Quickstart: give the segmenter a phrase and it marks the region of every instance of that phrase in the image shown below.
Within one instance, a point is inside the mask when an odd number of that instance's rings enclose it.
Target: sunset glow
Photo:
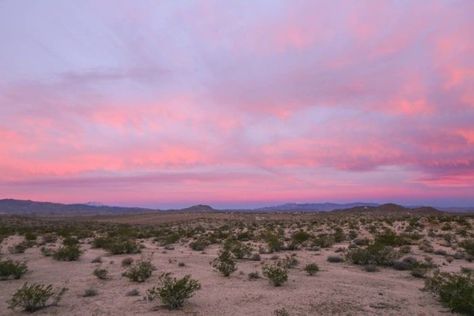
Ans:
[[[474,204],[474,1],[75,1],[27,1],[5,0],[0,5],[0,197],[69,202],[95,201],[108,204],[162,207],[183,206],[202,203],[225,207],[256,206],[289,202],[356,201],[462,206]]]

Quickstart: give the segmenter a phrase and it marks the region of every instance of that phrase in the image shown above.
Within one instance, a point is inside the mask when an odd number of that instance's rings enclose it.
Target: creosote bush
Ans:
[[[470,272],[453,273],[441,272],[436,272],[433,276],[425,280],[425,289],[437,295],[440,299],[441,303],[451,309],[452,311],[468,315],[474,315],[474,275]]]
[[[308,274],[308,275],[312,276],[318,272],[319,271],[319,267],[318,265],[314,263],[310,263],[305,266],[304,269]]]
[[[108,270],[104,268],[96,268],[93,272],[93,273],[98,279],[105,280],[109,279]]]
[[[94,248],[100,248],[104,249],[108,251],[113,255],[124,254],[135,254],[141,252],[141,247],[135,240],[131,239],[116,237],[98,237],[94,239],[92,244]]]
[[[235,261],[230,251],[226,250],[221,250],[219,253],[218,257],[214,259],[211,263],[212,267],[221,272],[223,276],[227,277],[237,269]]]
[[[352,263],[359,265],[368,265],[370,264],[382,266],[390,266],[393,262],[400,255],[390,246],[386,246],[382,244],[372,244],[364,248],[358,248],[352,249],[348,252],[347,257]]]
[[[123,273],[123,277],[124,276],[135,282],[143,282],[149,278],[152,274],[152,272],[157,269],[152,265],[153,264],[149,261],[139,261],[129,267],[127,271]]]
[[[71,245],[69,246],[64,246],[60,248],[53,254],[53,258],[56,260],[61,261],[77,261],[81,255],[81,251],[78,245]]]
[[[224,241],[224,247],[223,245],[224,250],[230,251],[235,257],[237,259],[241,259],[250,257],[252,249],[252,248],[239,240],[230,238],[229,238]]]
[[[288,280],[287,268],[280,266],[276,264],[267,264],[262,267],[262,269],[263,275],[268,278],[272,285],[276,286],[276,287],[280,286]]]
[[[22,262],[10,260],[4,260],[0,261],[0,280],[6,280],[10,278],[19,279],[25,274],[28,270],[27,266],[25,262]]]
[[[178,279],[170,276],[170,273],[163,273],[159,279],[159,285],[148,290],[147,295],[148,300],[152,300],[159,298],[162,304],[166,306],[170,309],[175,309],[179,308],[183,305],[185,300],[193,296],[197,290],[201,288],[200,284],[197,280],[191,279],[191,275],[187,275],[182,278]]]
[[[31,284],[25,283],[22,287],[15,292],[11,298],[8,303],[10,309],[14,309],[18,307],[22,308],[25,312],[33,312],[51,305],[57,305],[63,295],[67,290],[67,288],[63,288],[58,290],[53,289],[52,285],[48,285],[35,283]],[[51,298],[51,302],[49,305],[48,302]]]

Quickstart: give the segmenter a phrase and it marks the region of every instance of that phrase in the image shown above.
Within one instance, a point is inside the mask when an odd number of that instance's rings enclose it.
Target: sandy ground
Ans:
[[[334,245],[330,250],[281,252],[277,254],[281,259],[286,254],[296,253],[300,264],[289,272],[289,281],[281,287],[272,287],[265,278],[250,282],[246,277],[249,272],[258,271],[261,275],[261,266],[264,261],[271,261],[272,254],[264,254],[261,261],[239,261],[238,270],[228,278],[221,277],[208,263],[217,255],[218,246],[210,246],[204,253],[193,251],[184,245],[176,245],[174,250],[165,250],[148,240],[144,241],[146,248],[139,255],[109,255],[101,249],[91,249],[87,243],[81,247],[85,251],[78,262],[59,262],[42,255],[38,247],[30,248],[23,254],[8,254],[7,247],[22,239],[15,235],[3,241],[3,258],[26,260],[30,271],[19,280],[0,281],[0,315],[20,315],[24,313],[7,310],[7,300],[25,282],[50,283],[58,287],[65,286],[69,288],[59,305],[38,311],[34,315],[273,315],[274,309],[285,308],[292,315],[445,315],[451,313],[439,304],[429,293],[420,290],[423,286],[423,280],[412,277],[408,271],[398,271],[388,268],[381,268],[379,272],[367,273],[357,266],[344,263],[330,263],[326,260],[328,255],[334,254],[334,249],[345,244]],[[201,282],[202,288],[179,311],[171,311],[159,306],[159,302],[148,302],[143,299],[146,290],[155,285],[161,272],[170,272],[177,276],[188,274]],[[139,260],[142,256],[150,257],[157,268],[152,277],[143,283],[133,283],[121,275],[124,270],[121,266],[122,259],[129,256]],[[474,268],[474,264],[461,260],[455,260],[441,268],[447,271],[459,271],[461,266]],[[107,267],[111,276],[110,280],[98,280],[92,273],[97,266]],[[308,276],[303,270],[304,264],[316,262],[322,270],[314,276]],[[84,290],[92,287],[99,291],[96,297],[82,297]],[[127,291],[138,288],[140,296],[126,296]],[[434,261],[440,264],[445,261],[442,256],[432,255]],[[90,263],[97,256],[102,256],[102,263]],[[185,267],[179,267],[177,262],[185,262]]]

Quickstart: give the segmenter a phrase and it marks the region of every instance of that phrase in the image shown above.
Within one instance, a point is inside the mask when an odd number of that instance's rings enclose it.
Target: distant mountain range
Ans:
[[[108,214],[121,214],[138,213],[153,212],[154,210],[144,208],[128,207],[120,207],[91,204],[66,204],[46,202],[41,202],[26,200],[4,199],[0,201],[0,214],[23,215],[79,215]]]
[[[399,213],[404,212],[433,213],[442,211],[459,212],[474,212],[474,208],[446,208],[438,209],[431,207],[406,207],[395,204],[382,204],[358,202],[354,203],[290,203],[273,206],[263,207],[252,209],[223,209],[221,210],[215,209],[208,205],[195,205],[190,207],[179,209],[164,210],[134,207],[128,207],[108,206],[97,203],[75,204],[66,204],[25,200],[7,199],[2,199],[0,202],[0,214],[19,215],[54,216],[93,215],[113,215],[137,213],[168,212],[184,212],[188,213],[203,212],[213,212],[217,211],[228,212],[352,212],[357,213],[370,212],[375,213],[391,212]]]
[[[255,209],[256,211],[271,212],[278,212],[299,211],[303,212],[326,211],[331,211],[339,209],[347,209],[356,207],[373,206],[378,206],[378,203],[369,203],[358,202],[354,203],[348,203],[344,204],[334,203],[289,203],[273,206],[263,207]]]

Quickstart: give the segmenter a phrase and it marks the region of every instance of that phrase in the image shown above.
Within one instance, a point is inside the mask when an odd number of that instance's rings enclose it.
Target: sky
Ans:
[[[245,207],[294,202],[339,202],[362,201],[449,206],[474,206],[474,0],[430,1],[329,1],[271,0],[265,1],[49,0],[42,1],[0,0],[0,197],[62,202],[98,202],[107,204],[158,207],[178,207],[201,203],[222,207]]]

